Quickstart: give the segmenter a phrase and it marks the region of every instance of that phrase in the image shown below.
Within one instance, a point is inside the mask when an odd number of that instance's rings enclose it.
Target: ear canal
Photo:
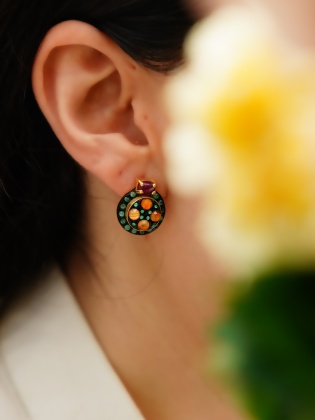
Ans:
[[[117,118],[117,122],[119,126],[121,132],[129,141],[131,143],[138,146],[144,146],[149,144],[143,132],[139,129],[135,123],[134,111],[130,103],[123,112],[120,113]]]

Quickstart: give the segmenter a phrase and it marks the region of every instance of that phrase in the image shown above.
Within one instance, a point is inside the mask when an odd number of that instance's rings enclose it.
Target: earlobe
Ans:
[[[140,123],[136,122],[134,105],[137,93],[135,81],[135,64],[113,41],[90,25],[77,21],[68,21],[55,26],[46,36],[38,52],[33,69],[33,87],[35,96],[42,111],[64,147],[81,166],[98,177],[118,194],[124,193],[136,177],[147,173],[150,159],[150,145]]]

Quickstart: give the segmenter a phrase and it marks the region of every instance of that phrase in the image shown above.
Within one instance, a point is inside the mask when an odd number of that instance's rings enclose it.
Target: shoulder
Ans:
[[[50,274],[47,278],[48,282],[44,287],[38,288],[32,293],[21,300],[14,305],[12,307],[1,320],[0,329],[0,419],[11,420],[29,420],[33,418],[28,406],[28,400],[25,394],[27,388],[31,390],[33,381],[31,376],[36,375],[36,371],[27,373],[28,369],[32,370],[32,357],[36,357],[35,347],[38,333],[40,334],[40,324],[45,323],[48,315],[44,315],[43,308],[47,305],[43,304],[43,300],[48,301],[46,294],[49,293]]]
[[[3,359],[0,354],[0,419],[21,420],[28,420],[30,419],[24,406],[18,395],[18,393],[13,382],[9,372],[6,366]]]
[[[11,420],[87,420],[109,420],[113,419],[128,420],[142,420],[143,418],[101,349],[86,321],[65,279],[59,270],[55,270],[43,280],[35,291],[13,308],[1,325],[0,334],[0,395],[0,419]],[[4,398],[10,414],[1,414],[2,404],[1,398]],[[14,414],[13,409],[20,410],[21,414]]]

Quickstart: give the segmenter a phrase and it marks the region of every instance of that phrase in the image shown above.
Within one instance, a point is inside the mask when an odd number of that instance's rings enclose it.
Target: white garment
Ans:
[[[79,308],[73,295],[61,273],[56,269],[32,295],[16,306],[1,324],[0,337],[0,420],[143,420],[142,416],[99,346]]]

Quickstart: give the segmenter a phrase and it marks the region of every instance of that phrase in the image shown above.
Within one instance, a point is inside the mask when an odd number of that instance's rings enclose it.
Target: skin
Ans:
[[[245,419],[234,408],[221,390],[206,378],[204,362],[207,348],[204,331],[205,325],[215,319],[220,312],[220,295],[224,288],[223,275],[217,264],[206,255],[194,235],[192,219],[198,210],[198,203],[183,201],[169,191],[165,177],[162,144],[163,133],[167,126],[167,118],[163,110],[161,91],[170,76],[162,75],[145,69],[132,60],[110,39],[85,23],[69,20],[58,25],[46,35],[35,60],[33,72],[33,87],[36,98],[45,116],[62,144],[84,169],[86,176],[86,214],[84,227],[86,240],[83,248],[78,246],[68,264],[67,277],[74,293],[101,347],[145,417],[150,420],[191,419],[205,420],[211,418],[228,420]],[[159,192],[164,196],[168,215],[158,231],[144,237],[136,237],[123,231],[116,220],[116,206],[121,197],[132,188],[136,177],[153,178],[157,180]]]
[[[300,48],[302,47],[313,48],[315,47],[315,33],[314,22],[315,4],[313,0],[302,0],[296,1],[292,0],[288,1],[284,0],[268,0],[264,1],[258,0],[251,0],[251,3],[255,6],[257,5],[265,8],[271,15],[280,29],[288,40]]]
[[[186,0],[188,7],[201,18],[221,7],[227,5],[243,5],[261,9],[261,12],[268,13],[273,20],[280,31],[289,42],[301,48],[315,48],[315,29],[314,24],[315,4],[313,0],[225,0]]]

